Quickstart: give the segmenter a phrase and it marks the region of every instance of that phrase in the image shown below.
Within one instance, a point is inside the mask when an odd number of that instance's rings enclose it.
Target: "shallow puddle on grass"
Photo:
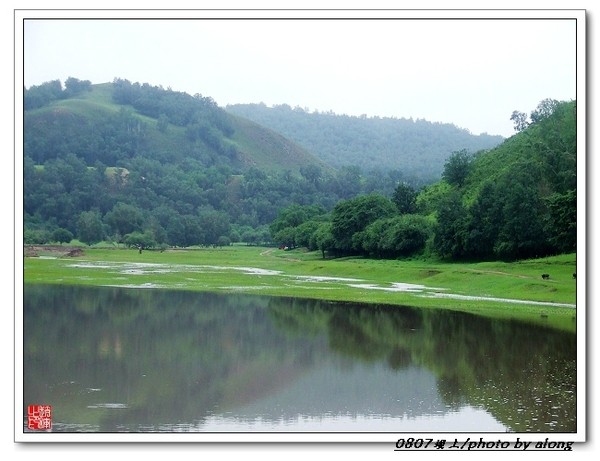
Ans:
[[[266,276],[277,276],[295,279],[295,288],[318,289],[330,289],[351,288],[413,294],[423,297],[440,298],[475,301],[485,301],[563,307],[576,308],[575,304],[536,301],[480,296],[475,296],[447,293],[445,288],[399,282],[394,282],[386,286],[370,283],[347,283],[351,282],[368,282],[363,279],[329,276],[292,275],[286,274],[282,271],[242,266],[190,265],[150,263],[114,263],[85,261],[73,264],[68,264],[67,267],[84,268],[112,269],[117,270],[119,274],[136,275],[179,273],[196,273],[200,274],[219,273],[229,271],[240,272],[247,275]],[[235,291],[273,289],[278,287],[272,285],[262,284],[264,285],[232,286],[215,287],[218,289]],[[106,285],[132,288],[168,288],[170,285],[150,283],[140,284]],[[185,284],[178,283],[172,287],[185,288]],[[188,280],[191,284],[195,282],[192,278]],[[323,285],[316,288],[315,284]]]
[[[463,300],[488,301],[523,304],[534,305],[575,308],[576,304],[548,302],[524,300],[501,298],[463,295],[447,293],[436,293],[438,292],[429,294],[422,296],[436,298],[445,298]]]
[[[428,287],[424,285],[410,284],[408,283],[396,282],[391,284],[391,286],[387,287],[377,285],[373,284],[353,284],[347,285],[354,288],[367,289],[386,291],[395,292],[401,292],[422,293],[423,291],[434,290],[446,290],[445,288],[433,287]]]
[[[283,275],[281,271],[272,270],[250,267],[225,266],[203,265],[187,265],[171,264],[149,263],[132,263],[128,262],[122,263],[92,262],[83,262],[81,263],[70,264],[66,267],[100,269],[115,269],[124,274],[133,275],[139,275],[155,273],[178,273],[182,272],[205,273],[212,273],[226,271],[237,271],[252,275]]]
[[[290,276],[302,281],[313,282],[338,282],[336,281],[344,282],[346,281],[351,282],[355,282],[364,281],[363,279],[349,278],[340,277],[320,276]]]

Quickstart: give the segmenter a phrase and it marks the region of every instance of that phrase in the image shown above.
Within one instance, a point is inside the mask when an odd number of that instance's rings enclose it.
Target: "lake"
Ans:
[[[431,432],[576,432],[576,335],[514,321],[499,321],[451,311],[256,296],[104,287],[27,285],[24,289],[23,374],[24,431],[27,431],[27,405],[34,404],[52,405],[52,432]]]

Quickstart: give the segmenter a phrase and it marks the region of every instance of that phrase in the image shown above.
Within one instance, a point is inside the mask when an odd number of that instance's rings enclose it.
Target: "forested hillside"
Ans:
[[[281,208],[294,204],[317,205],[329,211],[338,200],[373,191],[389,194],[398,182],[398,171],[365,178],[354,168],[333,169],[278,133],[220,109],[211,98],[183,93],[117,78],[112,83],[93,85],[88,81],[69,78],[63,86],[57,79],[25,90],[24,102],[24,185],[25,241],[31,243],[60,242],[75,237],[86,243],[94,243],[104,239],[116,242],[137,243],[144,242],[144,246],[212,244],[242,241],[253,243],[270,241],[268,226]]]
[[[26,90],[25,96],[25,153],[37,164],[73,153],[91,167],[96,161],[108,166],[116,166],[138,155],[177,165],[191,158],[206,167],[229,167],[238,172],[254,166],[269,171],[286,170],[298,172],[300,168],[309,165],[325,167],[323,163],[292,142],[273,131],[241,118],[230,115],[218,106],[211,98],[183,93],[119,79],[109,84],[91,85],[71,78],[63,91],[59,80]]]
[[[520,259],[576,250],[576,103],[545,100],[529,115],[515,112],[512,117],[518,133],[492,149],[471,151],[466,143],[457,149],[430,130],[437,127],[425,122],[406,122],[418,132],[402,139],[430,138],[438,154],[445,142],[450,152],[425,163],[430,173],[438,167],[440,179],[424,183],[410,180],[405,169],[379,169],[364,173],[356,165],[333,168],[278,133],[218,107],[212,99],[115,78],[112,83],[97,85],[71,78],[62,85],[58,80],[25,90],[24,105],[24,235],[26,243],[68,242],[75,238],[89,245],[103,240],[146,248],[165,246],[224,245],[234,242],[302,247],[322,251],[323,256],[359,255],[382,258],[432,256],[448,259]],[[377,158],[382,143],[367,141],[377,127],[383,140],[386,123],[397,131],[401,121],[384,119],[365,120],[279,108],[286,123],[293,123],[288,113],[296,114],[300,120],[322,121],[322,138],[335,139],[332,133],[345,133],[347,147],[362,139],[362,156]],[[412,163],[414,175],[425,173]],[[418,143],[404,148],[419,151]],[[426,136],[415,127],[427,127]],[[456,127],[437,126],[455,132]]]
[[[226,106],[229,112],[245,117],[274,130],[294,141],[330,165],[337,167],[354,165],[366,172],[374,170],[402,170],[404,180],[416,185],[421,185],[439,180],[444,163],[452,152],[464,149],[471,153],[495,147],[503,141],[503,137],[484,134],[476,136],[451,124],[434,123],[423,120],[371,117],[357,117],[330,113],[308,112],[298,107],[293,109],[287,105],[281,105],[270,108],[263,104],[240,104]]]
[[[513,260],[576,251],[577,214],[576,191],[577,184],[576,103],[545,100],[530,114],[530,122],[525,114],[513,114],[518,133],[490,151],[471,154],[465,150],[453,152],[444,165],[441,180],[418,191],[406,184],[399,184],[391,197],[378,194],[364,195],[338,202],[329,216],[317,215],[312,208],[296,206],[283,210],[270,227],[276,241],[291,247],[301,245],[333,255],[360,255],[384,258],[395,258],[426,254],[450,260],[469,259],[487,260],[496,259]]]

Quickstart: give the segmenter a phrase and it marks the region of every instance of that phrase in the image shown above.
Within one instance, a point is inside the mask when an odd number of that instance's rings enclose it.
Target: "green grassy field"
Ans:
[[[321,259],[319,252],[292,251],[246,246],[232,246],[216,249],[195,249],[140,252],[126,249],[83,248],[83,255],[75,257],[64,256],[70,248],[29,248],[24,259],[24,283],[71,284],[227,292],[346,301],[456,310],[497,318],[512,318],[572,331],[576,330],[576,282],[572,276],[576,269],[576,254],[510,263],[492,262],[470,264],[431,262],[420,260],[377,260],[358,258]],[[548,280],[541,279],[541,273],[551,274]]]

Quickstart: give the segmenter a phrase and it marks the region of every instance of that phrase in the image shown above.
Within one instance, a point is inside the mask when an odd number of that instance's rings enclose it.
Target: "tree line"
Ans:
[[[522,116],[514,129],[520,132],[492,151],[470,154],[465,150],[455,151],[445,163],[441,181],[417,190],[404,183],[399,183],[391,197],[378,194],[362,195],[338,202],[329,214],[320,209],[295,205],[282,211],[270,227],[274,240],[285,247],[305,246],[312,250],[321,250],[324,256],[358,255],[382,258],[395,258],[419,255],[431,255],[450,260],[520,259],[576,251],[577,240],[575,102],[544,100],[532,114],[531,121],[524,128]]]
[[[74,77],[70,77],[65,80],[64,89],[60,80],[54,80],[42,83],[41,85],[34,85],[24,91],[24,109],[29,110],[39,108],[47,105],[54,101],[74,97],[84,92],[91,90],[91,82],[88,80],[80,80]]]
[[[272,236],[268,228],[280,209],[296,204],[302,206],[313,204],[330,211],[337,201],[359,194],[376,191],[388,195],[397,183],[397,175],[392,173],[374,178],[365,177],[355,168],[344,168],[336,172],[324,172],[317,167],[302,169],[303,174],[293,174],[288,171],[266,172],[255,167],[240,173],[225,165],[205,167],[199,160],[187,159],[182,165],[173,165],[137,156],[122,162],[120,167],[110,167],[97,160],[92,167],[73,153],[60,158],[50,159],[39,165],[26,155],[24,165],[24,181],[25,243],[68,242],[75,237],[85,244],[94,244],[104,240],[149,248],[163,246],[226,245],[232,242],[244,242],[250,244],[272,244]]]

